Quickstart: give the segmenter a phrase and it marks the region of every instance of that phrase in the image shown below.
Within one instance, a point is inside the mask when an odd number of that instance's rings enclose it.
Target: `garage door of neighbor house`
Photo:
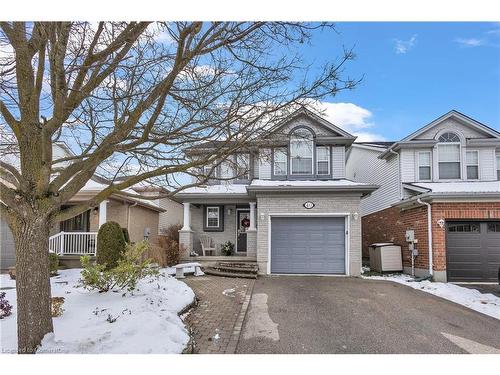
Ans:
[[[345,217],[271,217],[271,273],[292,274],[345,274]]]
[[[3,270],[7,269],[12,266],[15,266],[15,251],[14,240],[11,232],[5,220],[0,218],[0,269]]]
[[[446,247],[447,261],[447,281],[497,281],[500,264],[500,221],[482,222],[472,222],[451,222],[447,223]]]

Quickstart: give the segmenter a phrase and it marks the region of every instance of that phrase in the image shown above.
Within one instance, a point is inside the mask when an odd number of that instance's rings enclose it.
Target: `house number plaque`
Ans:
[[[303,207],[307,209],[311,209],[315,207],[315,204],[313,202],[309,201],[308,201],[304,203],[303,206]]]

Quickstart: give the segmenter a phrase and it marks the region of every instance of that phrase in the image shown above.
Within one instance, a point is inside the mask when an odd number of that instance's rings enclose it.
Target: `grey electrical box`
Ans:
[[[414,242],[415,240],[415,234],[414,230],[407,230],[405,234],[405,235],[406,242]]]

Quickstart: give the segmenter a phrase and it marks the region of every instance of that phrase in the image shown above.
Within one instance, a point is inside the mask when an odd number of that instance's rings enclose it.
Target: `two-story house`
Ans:
[[[236,255],[243,256],[248,260],[257,262],[260,274],[320,274],[359,275],[361,267],[361,226],[360,205],[361,197],[374,191],[378,187],[371,184],[354,182],[345,178],[345,151],[353,144],[355,137],[313,113],[301,108],[283,122],[270,126],[267,135],[248,145],[247,149],[229,157],[230,162],[220,161],[215,169],[208,166],[207,170],[217,173],[218,178],[205,186],[187,188],[175,196],[184,204],[184,222],[180,234],[181,247],[185,249],[185,256],[194,252],[201,254],[201,240],[208,238],[216,249],[216,255],[221,255],[220,247],[228,240],[235,245]],[[210,142],[185,150],[190,157],[208,155],[213,151],[214,143]]]
[[[356,144],[351,147],[347,156],[347,177],[355,181],[380,185],[379,189],[362,200],[360,210],[362,218],[363,238],[363,256],[367,257],[369,244],[380,242],[392,242],[402,246],[405,272],[410,272],[412,257],[410,250],[411,244],[419,253],[413,257],[416,276],[432,275],[437,281],[492,281],[498,279],[500,260],[500,133],[493,129],[463,114],[453,110],[431,122],[398,142],[377,142]],[[409,238],[405,235],[411,230]]]

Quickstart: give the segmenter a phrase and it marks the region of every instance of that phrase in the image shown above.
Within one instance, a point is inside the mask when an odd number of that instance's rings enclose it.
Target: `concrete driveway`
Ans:
[[[237,353],[500,353],[500,321],[435,296],[393,282],[337,277],[311,277],[273,276],[259,278],[255,283],[251,300],[237,348]]]

